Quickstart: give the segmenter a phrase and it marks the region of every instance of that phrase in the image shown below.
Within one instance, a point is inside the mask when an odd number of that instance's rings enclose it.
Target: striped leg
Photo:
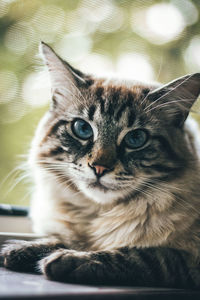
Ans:
[[[122,248],[114,251],[88,252],[81,252],[72,250],[60,249],[55,251],[50,255],[41,260],[40,265],[41,271],[50,279],[65,282],[106,285],[118,285],[141,286],[174,287],[179,288],[189,288],[200,287],[200,269],[196,268],[192,269],[189,266],[190,255],[186,252],[168,248],[148,248],[144,249],[128,248]]]

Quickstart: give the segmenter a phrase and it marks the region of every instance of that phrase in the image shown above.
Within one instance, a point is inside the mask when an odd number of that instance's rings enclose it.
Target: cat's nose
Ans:
[[[89,163],[89,167],[92,168],[96,176],[99,177],[103,175],[104,175],[105,172],[109,170],[109,168],[105,167],[106,166],[92,164],[91,166]]]

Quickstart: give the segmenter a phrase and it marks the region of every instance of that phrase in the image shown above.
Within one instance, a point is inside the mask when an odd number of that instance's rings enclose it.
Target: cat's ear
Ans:
[[[72,67],[72,66],[63,60],[56,54],[52,48],[43,42],[41,42],[40,47],[40,51],[43,57],[45,64],[47,65],[50,76],[52,91],[53,107],[62,106],[62,105],[66,107],[67,102],[71,103],[75,103],[84,99],[79,95],[81,94],[80,89],[86,87],[88,83],[88,79],[86,75]]]
[[[165,115],[168,115],[172,122],[177,126],[182,126],[187,117],[192,106],[198,97],[200,93],[200,73],[195,73],[193,74],[187,75],[177,79],[149,93],[148,99],[152,101],[150,105],[149,109],[157,109],[161,114],[165,112]]]

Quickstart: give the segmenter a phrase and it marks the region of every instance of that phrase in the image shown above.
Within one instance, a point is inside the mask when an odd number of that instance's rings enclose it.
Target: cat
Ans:
[[[35,182],[35,191],[32,202],[31,215],[35,232],[44,235],[43,239],[32,241],[11,241],[4,245],[1,254],[4,258],[4,267],[16,271],[44,273],[48,279],[64,282],[103,285],[171,287],[182,288],[200,288],[200,145],[198,141],[198,125],[187,116],[200,91],[200,73],[187,75],[164,85],[156,83],[146,84],[134,81],[100,78],[85,74],[74,68],[64,61],[47,44],[41,43],[43,57],[48,69],[52,86],[52,99],[50,108],[39,124],[31,148],[29,161]]]

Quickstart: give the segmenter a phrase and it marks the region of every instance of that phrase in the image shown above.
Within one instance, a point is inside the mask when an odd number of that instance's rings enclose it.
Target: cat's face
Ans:
[[[87,76],[72,68],[67,64],[60,60],[49,47],[43,44],[43,50],[47,64],[49,68],[52,81],[53,93],[53,103],[50,111],[45,117],[38,131],[35,148],[35,160],[41,167],[51,173],[60,184],[65,188],[70,185],[81,191],[88,197],[99,203],[108,203],[117,199],[130,199],[141,193],[147,196],[152,190],[153,185],[158,185],[163,181],[168,182],[183,173],[187,163],[186,155],[190,156],[184,135],[183,124],[188,112],[188,108],[191,106],[199,91],[199,78],[182,78],[162,88],[155,85],[146,85],[135,83],[119,82],[115,80],[94,79],[93,77]],[[185,84],[189,79],[193,84],[193,89],[188,88],[186,92]],[[184,93],[188,99],[186,106],[182,101]],[[167,96],[174,89],[173,95]],[[183,86],[178,90],[175,86]],[[181,100],[174,104],[174,100]],[[170,100],[173,104],[167,105]]]

